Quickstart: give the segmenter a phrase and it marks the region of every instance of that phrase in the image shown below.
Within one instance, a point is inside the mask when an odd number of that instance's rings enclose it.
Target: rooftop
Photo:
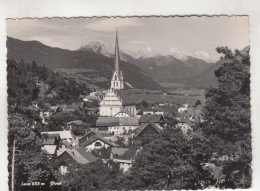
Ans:
[[[55,134],[59,134],[61,140],[62,139],[72,139],[73,137],[72,132],[70,131],[47,131],[49,132],[44,132],[40,133],[43,135],[44,134],[52,135]]]
[[[121,111],[116,114],[116,115],[120,113],[126,113],[131,117],[133,117],[133,114],[127,110],[123,109]]]
[[[154,128],[157,132],[158,134],[161,130],[153,123],[150,122],[148,123],[143,124],[140,128],[137,128],[135,133],[134,136],[135,138],[139,136],[145,129],[146,128],[150,125],[150,126]]]
[[[98,140],[99,140],[111,146],[112,147],[118,147],[118,145],[106,139],[99,135],[97,136],[89,139],[89,140],[82,144],[83,147],[85,147],[89,145]]]
[[[91,163],[97,161],[98,159],[89,152],[85,152],[87,151],[83,148],[79,148],[77,149],[67,149],[59,156],[60,158],[63,154],[68,153],[71,157],[72,158],[78,163],[83,164]]]
[[[123,126],[127,125],[131,126],[135,126],[139,125],[139,123],[138,118],[134,117],[99,117],[97,121],[96,122],[96,126],[102,127],[103,126]]]
[[[55,152],[57,148],[57,146],[55,145],[44,145],[43,150],[45,152],[48,154],[52,154],[51,155],[55,154]]]
[[[162,115],[142,115],[140,119],[140,123],[145,123],[149,122],[158,123],[162,120],[163,120],[163,119]]]
[[[119,154],[118,159],[120,160],[130,160],[131,161],[136,155],[138,149],[136,148],[130,148],[120,156]]]
[[[123,155],[129,148],[119,148],[113,147],[111,151],[111,153],[116,154],[119,156]]]

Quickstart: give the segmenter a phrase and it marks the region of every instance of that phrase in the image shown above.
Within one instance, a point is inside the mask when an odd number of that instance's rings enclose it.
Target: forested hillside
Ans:
[[[10,106],[16,104],[22,106],[26,106],[31,105],[32,101],[39,100],[52,104],[61,103],[69,103],[78,100],[80,94],[86,93],[90,91],[84,83],[78,83],[74,80],[68,77],[56,73],[49,69],[44,66],[38,66],[34,60],[32,63],[26,63],[22,60],[18,63],[14,60],[7,59],[7,70],[8,92],[8,105]]]

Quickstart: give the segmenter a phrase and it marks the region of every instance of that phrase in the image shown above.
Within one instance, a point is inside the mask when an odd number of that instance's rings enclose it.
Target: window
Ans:
[[[102,143],[98,141],[98,143],[97,141],[94,145],[95,147],[99,147],[102,146]]]

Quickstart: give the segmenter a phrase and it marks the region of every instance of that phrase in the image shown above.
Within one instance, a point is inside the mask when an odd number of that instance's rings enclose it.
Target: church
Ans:
[[[134,117],[136,114],[136,107],[134,101],[132,101],[124,90],[125,86],[122,69],[121,71],[120,66],[120,56],[118,40],[118,35],[116,31],[115,53],[114,66],[114,70],[113,75],[111,81],[110,89],[107,91],[102,100],[100,103],[100,116],[109,117],[114,117],[118,115],[120,113],[122,116],[122,112],[131,113]]]

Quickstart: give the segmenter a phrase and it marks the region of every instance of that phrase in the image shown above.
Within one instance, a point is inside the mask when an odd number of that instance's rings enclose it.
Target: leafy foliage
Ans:
[[[30,127],[28,121],[24,115],[10,115],[8,119],[9,123],[8,144],[8,150],[9,154],[8,158],[9,160],[8,169],[11,173],[11,162],[14,139],[16,148],[15,153],[15,184],[17,188],[23,182],[28,182],[39,181],[43,182],[47,184],[53,179],[51,167],[51,160],[49,160],[47,155],[44,154],[41,150],[41,138],[39,133],[35,130]],[[11,179],[9,177],[9,184]]]
[[[90,164],[78,166],[78,167],[70,169],[70,173],[68,173],[63,177],[61,177],[63,190],[69,191],[72,190],[84,191],[85,190],[105,190],[114,189],[117,185],[114,183],[118,178],[121,173],[120,173],[118,164],[117,164],[112,161],[108,161],[108,163],[107,164],[103,164],[101,160],[98,161]]]
[[[43,100],[50,103],[54,104],[62,102],[69,103],[79,99],[79,95],[85,91],[89,92],[89,90],[85,84],[79,83],[70,78],[66,77],[52,71],[44,66],[38,66],[34,60],[31,64],[26,64],[22,59],[19,64],[14,60],[7,59],[7,66],[8,96],[8,104],[12,105],[16,104],[20,106],[26,106],[30,105],[32,101],[37,100]]]
[[[148,145],[144,146],[142,150],[138,154],[134,162],[130,173],[122,182],[123,186],[127,186],[124,188],[133,189],[193,189],[200,188],[199,182],[200,178],[204,177],[204,171],[199,164],[201,162],[192,154],[195,149],[191,143],[179,129],[167,128],[163,132]]]
[[[219,157],[224,156],[228,159],[218,161],[219,165],[223,166],[222,174],[225,176],[224,181],[216,185],[219,187],[228,188],[249,188],[251,185],[251,162],[252,158],[251,153],[252,150],[251,145],[251,127],[250,118],[251,114],[250,109],[250,63],[248,51],[241,52],[237,50],[233,53],[230,49],[221,47],[216,50],[223,55],[221,64],[215,73],[218,80],[218,86],[207,89],[206,96],[205,117],[207,118],[207,122],[203,126],[202,130],[204,134],[212,139],[216,144],[212,146],[212,150],[215,150],[214,154]]]

